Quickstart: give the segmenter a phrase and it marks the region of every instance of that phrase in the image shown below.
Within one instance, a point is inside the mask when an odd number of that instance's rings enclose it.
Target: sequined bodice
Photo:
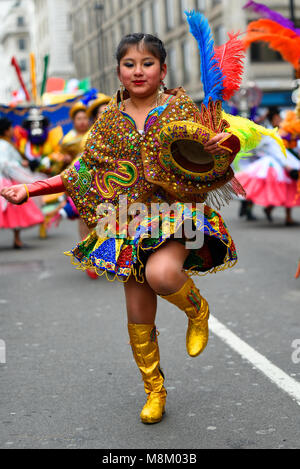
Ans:
[[[144,135],[140,134],[131,118],[120,111],[116,101],[112,102],[92,129],[82,157],[69,169],[61,174],[67,191],[71,196],[81,216],[89,226],[95,226],[99,218],[97,207],[102,203],[108,203],[118,207],[120,201],[119,196],[127,196],[128,205],[134,202],[142,202],[150,197],[157,189],[157,185],[151,181],[163,168],[159,165],[158,156],[160,149],[160,144],[158,138],[159,132],[166,123],[177,120],[194,120],[196,115],[199,111],[191,99],[180,88],[176,93],[176,98],[162,106],[150,112],[145,123]],[[177,181],[179,192],[185,190],[180,187],[181,181]]]

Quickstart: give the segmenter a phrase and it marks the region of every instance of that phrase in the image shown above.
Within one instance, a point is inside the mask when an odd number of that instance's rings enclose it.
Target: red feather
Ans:
[[[223,98],[225,101],[230,99],[240,88],[242,82],[242,78],[244,70],[245,48],[242,40],[238,39],[240,33],[235,34],[231,33],[228,33],[229,39],[227,43],[219,47],[215,47],[215,55],[214,57],[217,61],[222,71],[224,77],[223,87],[224,85]]]

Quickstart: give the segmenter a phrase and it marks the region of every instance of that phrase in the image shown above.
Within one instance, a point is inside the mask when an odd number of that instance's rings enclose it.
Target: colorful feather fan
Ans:
[[[193,12],[186,12],[187,20],[190,27],[190,31],[198,42],[200,52],[201,62],[202,81],[205,95],[204,103],[207,107],[210,99],[214,101],[220,100],[223,101],[223,82],[224,78],[217,61],[214,57],[215,53],[214,48],[214,42],[210,25],[204,15],[199,12],[191,11]]]
[[[243,66],[242,62],[243,56],[242,51],[242,42],[245,49],[244,41],[239,41],[238,35],[229,35],[229,39],[228,43],[215,50],[211,29],[207,20],[201,13],[193,11],[194,12],[186,12],[187,19],[189,23],[191,32],[197,41],[199,47],[201,58],[201,63],[202,79],[205,95],[204,103],[206,107],[211,99],[214,101],[223,101],[223,96],[232,96],[240,84]],[[284,154],[286,154],[286,150],[282,140],[277,133],[277,129],[270,130],[258,125],[251,121],[242,117],[234,116],[222,112],[223,118],[229,123],[230,127],[227,131],[234,134],[240,139],[242,152],[248,152],[258,145],[263,135],[270,136],[276,140]],[[234,84],[229,84],[234,72],[237,75],[234,80]],[[226,82],[227,89],[223,86]],[[228,73],[228,79],[224,74]],[[237,67],[238,72],[233,68]]]
[[[240,88],[242,82],[242,78],[244,70],[244,61],[245,55],[244,44],[242,40],[238,38],[240,33],[235,34],[231,33],[228,33],[229,39],[227,43],[219,47],[215,47],[215,53],[214,57],[217,62],[223,74],[223,83],[224,89],[222,95],[225,101],[230,99]]]
[[[285,60],[293,65],[296,70],[299,66],[300,56],[300,36],[291,30],[282,26],[272,20],[264,19],[263,19],[249,23],[247,30],[247,34],[243,41],[246,50],[253,42],[262,41],[267,42],[272,49],[279,52]]]
[[[229,123],[230,127],[227,131],[234,134],[239,138],[241,145],[241,151],[245,153],[253,149],[260,143],[262,136],[268,136],[273,138],[277,142],[281,149],[286,156],[286,149],[282,140],[277,133],[278,129],[268,129],[253,122],[247,119],[237,116],[233,116],[224,112],[223,113],[223,118]]]
[[[284,120],[280,123],[280,134],[284,141],[286,148],[292,149],[297,147],[298,140],[300,139],[300,120],[296,112],[292,111],[288,111],[285,116]]]
[[[298,35],[300,35],[300,29],[296,28],[295,27],[293,22],[274,10],[272,10],[265,5],[251,0],[242,8],[247,9],[259,14],[264,18],[266,18],[274,21],[286,28],[290,29],[296,33]]]

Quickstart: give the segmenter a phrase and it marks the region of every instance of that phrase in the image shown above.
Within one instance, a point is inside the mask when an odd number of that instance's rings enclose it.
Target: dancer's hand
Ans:
[[[3,196],[7,201],[16,205],[20,205],[27,201],[28,195],[27,197],[27,192],[24,185],[20,184],[21,185],[16,185],[9,187],[3,188],[1,191],[1,196]]]
[[[204,150],[211,154],[212,155],[219,155],[221,156],[230,155],[230,151],[219,147],[219,142],[220,142],[231,135],[225,132],[223,133],[218,134],[208,141],[204,146]]]

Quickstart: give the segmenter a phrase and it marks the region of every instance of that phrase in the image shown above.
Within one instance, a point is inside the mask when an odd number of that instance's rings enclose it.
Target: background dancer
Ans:
[[[93,124],[94,124],[104,111],[111,100],[111,97],[106,95],[102,93],[98,93],[96,99],[90,101],[88,105],[87,112],[88,116],[92,123]]]
[[[88,132],[90,128],[90,124],[87,112],[87,108],[82,102],[78,102],[71,108],[70,112],[70,116],[72,120],[73,124],[73,128],[63,137],[60,143],[60,150],[64,155],[64,159],[65,167],[72,163],[74,159],[80,156],[84,149],[85,144],[88,136]]]
[[[22,183],[29,183],[35,181],[28,168],[28,163],[24,161],[13,145],[12,141],[13,135],[13,128],[11,122],[5,118],[0,118],[0,190],[4,187],[9,187],[15,184]],[[22,206],[18,206],[6,201],[0,197],[0,229],[12,229],[14,234],[13,248],[20,249],[24,246],[21,240],[20,233],[21,229],[28,228],[42,223],[44,219],[43,215],[34,202],[30,200]]]
[[[237,174],[236,177],[243,186],[247,194],[247,200],[250,200],[254,204],[263,206],[267,219],[271,222],[273,221],[272,214],[274,207],[284,207],[286,215],[285,222],[285,226],[294,226],[298,224],[292,219],[292,208],[300,205],[300,199],[296,200],[297,186],[297,182],[290,177],[289,170],[300,170],[300,160],[288,150],[286,156],[279,145],[272,139],[266,136],[262,141],[255,151],[258,160],[252,163],[243,171]],[[267,116],[268,121],[274,128],[278,128],[282,119],[278,109],[271,108]]]

